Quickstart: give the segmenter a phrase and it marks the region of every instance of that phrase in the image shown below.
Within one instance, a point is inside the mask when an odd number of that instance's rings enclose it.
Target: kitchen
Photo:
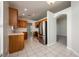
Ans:
[[[55,52],[53,51],[57,52],[57,53],[62,50],[58,48],[61,47],[62,49],[64,45],[60,43],[61,44],[60,47],[59,45],[56,40],[57,40],[56,34],[57,36],[56,22],[56,18],[57,16],[62,14],[62,12],[65,13],[67,13],[68,16],[71,16],[70,13],[71,9],[70,6],[70,2],[64,2],[59,3],[59,6],[58,4],[56,5],[61,7],[62,4],[65,7],[60,9],[62,10],[60,11],[61,10],[57,11],[56,12],[58,13],[53,13],[54,11],[51,12],[49,9],[44,9],[46,8],[50,8],[47,3],[46,1],[42,2],[41,1],[39,2],[31,2],[33,1],[25,2],[20,2],[22,1],[17,2],[13,1],[12,2],[8,1],[10,2],[4,2],[4,26],[5,24],[4,29],[4,50],[2,51],[6,52],[3,54],[7,54],[3,56],[8,56],[33,56],[56,56],[54,53],[50,53],[50,51],[51,49],[51,52]],[[36,38],[37,36],[36,40],[34,37],[31,41],[31,39],[28,39],[28,37],[30,33],[33,34],[35,33],[36,31]],[[28,35],[29,25],[31,29],[31,31]],[[46,11],[45,14],[47,16],[42,17],[44,13],[44,11]],[[62,54],[57,54],[57,56],[61,56],[63,56],[63,52]],[[58,47],[55,48],[55,50],[53,50],[54,45],[55,46],[58,46]],[[71,20],[70,17],[66,18],[69,20]],[[37,7],[39,6],[37,5],[40,5],[43,4],[43,6],[42,6]],[[66,3],[67,7],[64,5],[63,4],[65,4]],[[42,9],[45,5],[46,7],[43,9]],[[41,10],[42,11],[40,11],[40,9],[40,8],[41,7]],[[43,14],[41,14],[40,13],[41,12]],[[70,33],[70,31],[67,32]],[[64,52],[64,50],[61,51]],[[66,53],[68,54],[70,52]],[[68,55],[68,56],[72,56],[70,55]],[[39,13],[40,14],[40,15],[39,17]],[[67,28],[68,29],[71,27]],[[71,42],[66,42],[69,43]],[[50,47],[51,47],[53,48],[49,48]],[[65,49],[66,51],[66,46]],[[43,52],[38,52],[41,51]],[[7,35],[8,33],[8,37]],[[32,22],[29,22],[30,21]]]
[[[8,33],[9,37],[9,53],[12,53],[20,50],[24,48],[24,40],[28,40],[27,39],[28,34],[27,36],[27,30],[28,22],[27,21],[20,18],[19,20],[18,15],[18,9],[17,9],[10,7],[9,8],[9,35]]]

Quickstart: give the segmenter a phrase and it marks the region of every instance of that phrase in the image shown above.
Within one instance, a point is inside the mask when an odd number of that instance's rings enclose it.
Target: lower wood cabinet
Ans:
[[[27,32],[23,32],[24,34],[24,39],[27,40],[28,36]]]
[[[9,35],[9,53],[17,52],[18,51],[24,48],[24,35]]]

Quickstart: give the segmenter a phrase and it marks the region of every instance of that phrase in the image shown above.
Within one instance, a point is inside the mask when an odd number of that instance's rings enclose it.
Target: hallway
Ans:
[[[66,46],[67,46],[67,37],[65,36],[57,36],[57,42],[62,44]]]
[[[29,40],[25,41],[25,48],[22,50],[18,52],[11,54],[7,55],[10,57],[77,57],[73,52],[67,49],[65,45],[63,45],[59,42],[58,41],[55,45],[49,46],[43,45],[40,43],[38,41],[35,37],[34,39],[32,38]]]

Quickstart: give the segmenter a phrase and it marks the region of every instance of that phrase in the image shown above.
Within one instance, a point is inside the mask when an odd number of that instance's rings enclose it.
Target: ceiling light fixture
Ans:
[[[24,16],[26,14],[23,13],[22,15]]]
[[[50,0],[46,2],[50,5],[51,5],[55,3],[55,1],[54,0]]]
[[[25,8],[24,11],[27,11],[27,8]]]

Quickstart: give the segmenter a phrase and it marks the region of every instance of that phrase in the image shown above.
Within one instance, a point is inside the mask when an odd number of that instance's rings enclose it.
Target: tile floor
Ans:
[[[54,45],[50,46],[42,45],[41,42],[40,44],[38,40],[34,38],[35,39],[32,38],[30,39],[25,41],[25,48],[22,50],[15,53],[10,54],[6,57],[79,57],[77,56],[71,51],[66,48],[66,46],[58,42]]]

